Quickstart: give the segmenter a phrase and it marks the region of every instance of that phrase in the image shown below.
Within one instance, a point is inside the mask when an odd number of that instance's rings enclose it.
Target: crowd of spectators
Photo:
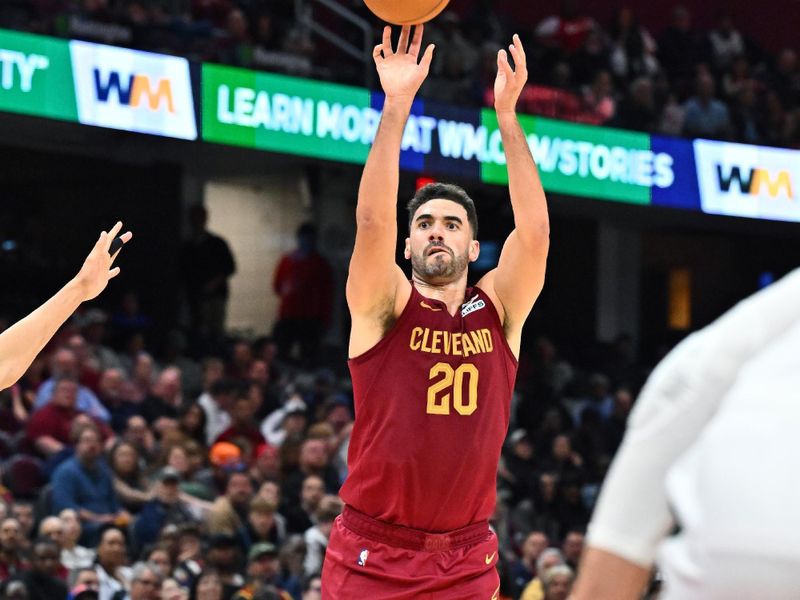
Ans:
[[[269,598],[308,600],[319,598],[320,574],[331,525],[343,507],[337,493],[347,473],[347,450],[354,417],[350,379],[323,368],[310,369],[299,355],[283,360],[273,339],[226,339],[223,354],[185,353],[154,356],[147,346],[146,330],[131,333],[130,322],[149,323],[145,315],[123,319],[92,306],[74,316],[16,385],[0,394],[0,598],[16,598],[22,581],[29,600],[71,598],[114,600]],[[644,373],[632,362],[629,339],[622,337],[581,369],[561,358],[552,342],[543,337],[522,357],[510,432],[499,468],[497,509],[490,522],[499,536],[504,598],[559,600],[568,592],[582,547],[584,531],[605,469],[621,440],[625,421]]]
[[[796,148],[800,146],[800,67],[795,49],[785,48],[775,55],[763,51],[757,40],[752,40],[730,12],[720,9],[715,26],[706,31],[693,27],[691,11],[677,4],[663,30],[651,32],[639,24],[634,10],[622,7],[608,23],[601,23],[582,10],[578,0],[563,0],[560,12],[535,23],[509,22],[491,0],[484,0],[468,11],[447,11],[428,25],[428,40],[437,43],[438,57],[421,94],[433,100],[469,106],[491,105],[497,50],[509,42],[512,32],[520,32],[527,51],[530,80],[521,97],[520,111],[554,118],[678,136],[699,137]],[[188,56],[193,59],[365,85],[363,67],[297,21],[294,2],[261,2],[250,0],[12,0],[0,6],[0,26]],[[317,12],[315,17],[357,48],[364,46],[358,32]],[[340,2],[370,23],[375,21],[360,0]]]

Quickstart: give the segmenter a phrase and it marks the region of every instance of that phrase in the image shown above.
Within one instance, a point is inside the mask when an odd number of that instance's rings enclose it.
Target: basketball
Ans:
[[[397,25],[414,25],[424,23],[432,19],[442,12],[450,0],[364,0],[367,7],[379,18],[389,23]]]

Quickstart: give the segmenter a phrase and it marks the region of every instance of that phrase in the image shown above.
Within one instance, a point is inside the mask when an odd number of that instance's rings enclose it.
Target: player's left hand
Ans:
[[[111,268],[115,258],[119,253],[119,249],[113,256],[108,254],[113,241],[122,229],[122,223],[118,221],[110,231],[103,231],[92,250],[86,258],[82,267],[75,278],[83,296],[83,301],[91,300],[97,296],[105,289],[109,280],[118,275],[120,271],[119,267]],[[126,244],[132,237],[132,233],[129,231],[120,236],[121,240]]]
[[[506,50],[502,49],[497,53],[498,71],[494,86],[495,109],[498,113],[505,112],[515,112],[518,99],[527,81],[528,74],[526,63],[526,56],[519,36],[515,33],[512,44],[508,47],[514,61],[514,68],[511,67]]]

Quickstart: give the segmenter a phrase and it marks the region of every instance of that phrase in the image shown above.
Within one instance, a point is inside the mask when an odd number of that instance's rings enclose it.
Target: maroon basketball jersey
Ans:
[[[444,302],[422,296],[412,284],[412,293],[404,310],[388,334],[369,351],[349,361],[354,391],[356,418],[349,447],[348,476],[339,494],[345,502],[359,511],[382,521],[432,532],[450,531],[492,516],[496,497],[496,475],[500,453],[509,423],[510,404],[518,363],[509,347],[497,311],[488,296],[477,287],[468,289],[465,301],[454,317],[450,315]]]

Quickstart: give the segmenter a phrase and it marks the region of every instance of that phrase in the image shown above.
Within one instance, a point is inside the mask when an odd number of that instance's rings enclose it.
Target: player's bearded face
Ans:
[[[457,254],[442,242],[435,241],[429,243],[420,251],[411,253],[412,268],[417,275],[424,279],[456,279],[469,265],[469,247],[461,254]]]

